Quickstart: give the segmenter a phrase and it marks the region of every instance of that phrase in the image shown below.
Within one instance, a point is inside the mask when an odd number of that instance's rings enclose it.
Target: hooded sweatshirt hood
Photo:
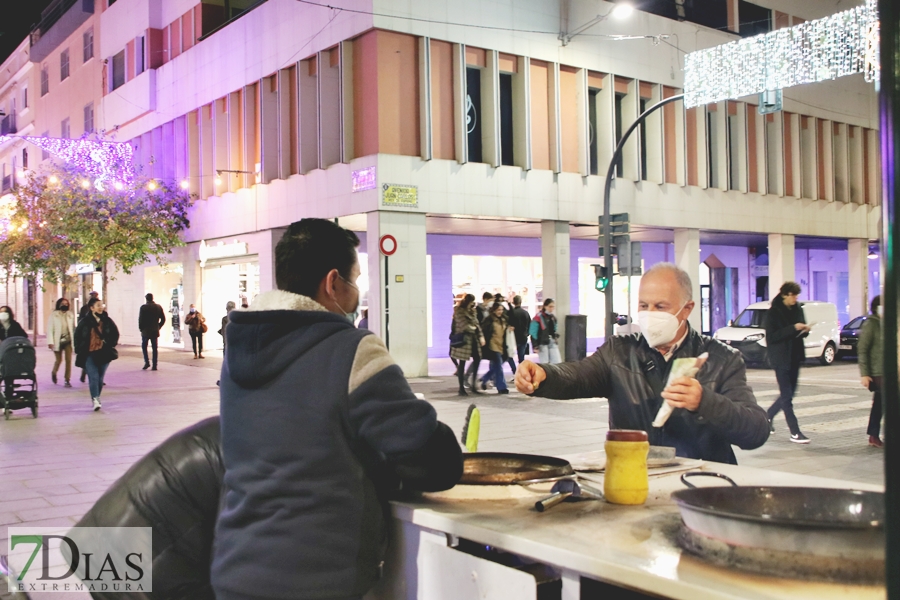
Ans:
[[[300,356],[313,349],[316,345],[342,329],[355,329],[346,318],[331,312],[310,297],[279,290],[274,290],[260,294],[249,308],[232,310],[228,315],[229,321],[225,330],[228,350],[225,359],[224,367],[233,381],[244,388],[256,388],[262,386],[282,372]]]

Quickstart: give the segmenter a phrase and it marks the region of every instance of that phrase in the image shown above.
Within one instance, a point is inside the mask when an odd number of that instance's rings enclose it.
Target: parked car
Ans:
[[[863,325],[869,316],[859,316],[851,321],[841,329],[840,342],[838,349],[838,358],[854,357],[858,357],[858,337]]]
[[[739,350],[747,363],[767,363],[767,348],[765,336],[764,319],[771,306],[771,301],[752,304],[746,308],[729,325],[716,331],[713,337]],[[815,358],[825,365],[830,365],[835,361],[841,340],[841,333],[836,304],[825,302],[811,301],[800,303],[807,323],[811,325],[810,335],[805,339],[805,349],[806,359]]]

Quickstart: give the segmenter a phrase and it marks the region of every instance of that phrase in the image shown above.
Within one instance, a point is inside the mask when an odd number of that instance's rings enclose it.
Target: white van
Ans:
[[[744,309],[730,325],[716,331],[713,337],[741,351],[747,363],[766,363],[767,352],[764,325],[764,318],[771,306],[771,301],[766,301],[753,304]],[[836,304],[825,302],[811,301],[799,303],[803,310],[806,322],[811,325],[810,335],[805,338],[805,350],[806,358],[818,358],[823,365],[831,365],[835,360],[840,339],[840,324],[838,320]]]

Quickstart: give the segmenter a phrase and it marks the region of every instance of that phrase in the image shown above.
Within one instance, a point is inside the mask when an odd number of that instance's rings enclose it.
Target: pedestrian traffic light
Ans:
[[[593,264],[593,266],[595,273],[595,289],[602,292],[605,291],[609,283],[609,269],[602,265]]]

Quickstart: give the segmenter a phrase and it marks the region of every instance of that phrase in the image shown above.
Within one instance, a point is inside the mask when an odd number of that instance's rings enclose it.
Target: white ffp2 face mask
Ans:
[[[674,314],[664,311],[638,311],[637,316],[642,335],[646,338],[649,346],[653,348],[673,342],[681,323]],[[682,312],[684,305],[676,312]]]

